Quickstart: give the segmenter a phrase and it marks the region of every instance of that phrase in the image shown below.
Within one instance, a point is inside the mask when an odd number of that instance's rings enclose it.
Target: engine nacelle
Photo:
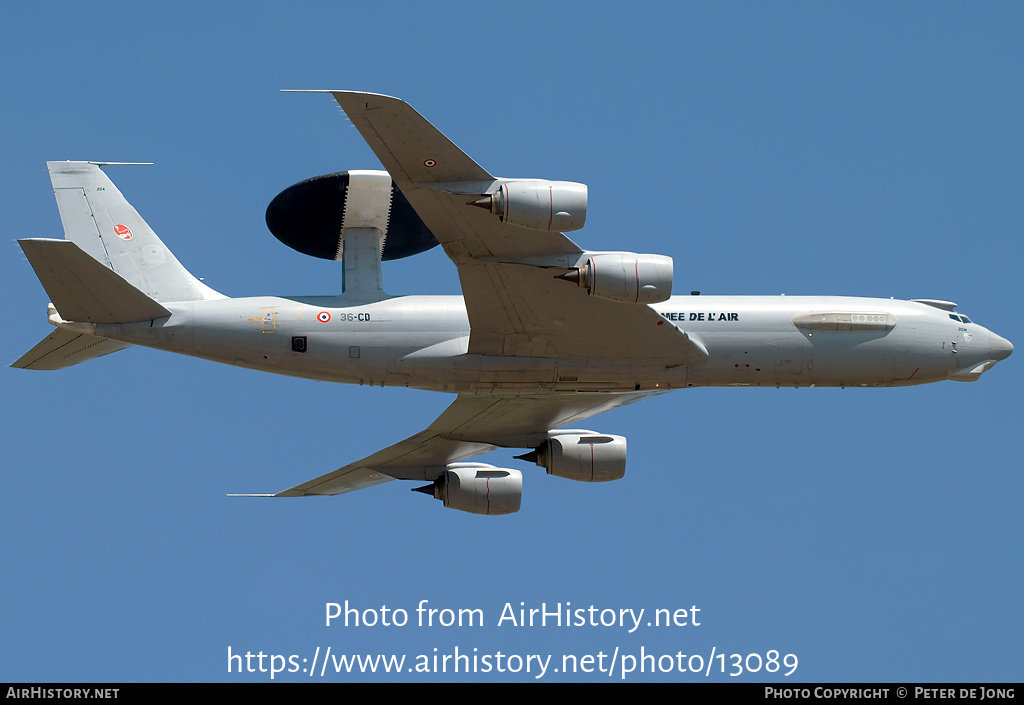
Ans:
[[[489,210],[505,223],[547,232],[558,232],[578,230],[584,226],[587,208],[588,189],[586,185],[572,182],[537,180],[513,180],[502,183],[498,191],[487,195],[473,204]]]
[[[624,476],[627,445],[624,436],[606,435],[584,430],[551,431],[549,438],[533,451],[517,458],[527,460],[547,469],[547,474],[583,482],[602,482],[620,479]]]
[[[560,277],[586,287],[589,294],[596,297],[625,303],[648,304],[666,301],[671,295],[673,272],[673,261],[671,257],[659,255],[624,253],[601,253],[589,257],[584,265]]]
[[[443,501],[445,507],[476,514],[489,515],[498,515],[514,513],[520,509],[522,490],[522,475],[518,470],[499,468],[483,463],[452,463],[434,483],[418,489],[426,493],[432,493],[435,498]]]

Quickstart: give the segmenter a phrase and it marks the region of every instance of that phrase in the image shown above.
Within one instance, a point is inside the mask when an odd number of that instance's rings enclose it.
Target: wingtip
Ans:
[[[380,98],[402,102],[406,102],[402,99],[397,97],[379,93],[362,91],[331,89],[280,89],[280,92],[320,93],[333,95],[337,100],[339,96],[358,96],[372,98]]]

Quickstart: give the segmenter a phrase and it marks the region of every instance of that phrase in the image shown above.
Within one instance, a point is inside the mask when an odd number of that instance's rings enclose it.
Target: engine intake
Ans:
[[[514,513],[520,509],[522,490],[522,474],[518,470],[498,468],[484,463],[451,463],[439,478],[431,484],[414,489],[443,501],[445,507],[476,514],[489,515],[498,515]]]
[[[587,186],[581,183],[539,180],[514,180],[501,183],[497,191],[471,203],[488,210],[504,223],[547,232],[560,232],[582,229],[586,218],[588,191]]]
[[[589,294],[596,297],[625,303],[642,304],[658,303],[667,300],[671,295],[673,272],[673,258],[661,255],[622,253],[602,253],[589,257],[584,265],[573,269],[559,277],[576,283],[581,287],[586,287]]]
[[[547,474],[583,482],[602,482],[620,479],[624,476],[627,445],[623,436],[606,435],[584,430],[551,431],[549,438],[531,452],[517,457],[546,468]]]

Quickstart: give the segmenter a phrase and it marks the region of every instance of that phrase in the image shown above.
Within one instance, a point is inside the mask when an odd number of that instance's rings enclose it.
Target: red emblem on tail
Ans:
[[[133,236],[132,231],[126,226],[122,224],[116,224],[114,227],[114,233],[121,239],[126,241],[131,239]]]

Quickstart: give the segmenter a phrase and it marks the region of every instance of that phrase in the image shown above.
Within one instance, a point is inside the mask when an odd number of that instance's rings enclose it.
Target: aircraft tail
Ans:
[[[116,272],[92,258],[75,243],[65,240],[28,239],[18,241],[51,300],[49,307],[49,321],[56,326],[68,323],[132,323],[162,318],[170,315],[170,311],[127,281]],[[59,328],[20,358],[11,366],[32,369],[58,369],[89,360],[131,346],[78,330]]]
[[[47,162],[67,240],[30,239],[18,241],[51,299],[49,321],[58,326],[68,323],[131,323],[167,317],[171,313],[160,302],[187,301],[226,298],[194,278],[180,263],[102,171],[99,162]],[[63,327],[52,333],[14,363],[14,367],[51,370],[66,367],[127,348],[131,345],[89,334],[80,327]]]
[[[58,161],[47,164],[66,237],[94,259],[111,269],[136,288],[154,300],[165,302],[225,298],[191,275],[180,263],[101,169],[102,165],[115,163]]]

